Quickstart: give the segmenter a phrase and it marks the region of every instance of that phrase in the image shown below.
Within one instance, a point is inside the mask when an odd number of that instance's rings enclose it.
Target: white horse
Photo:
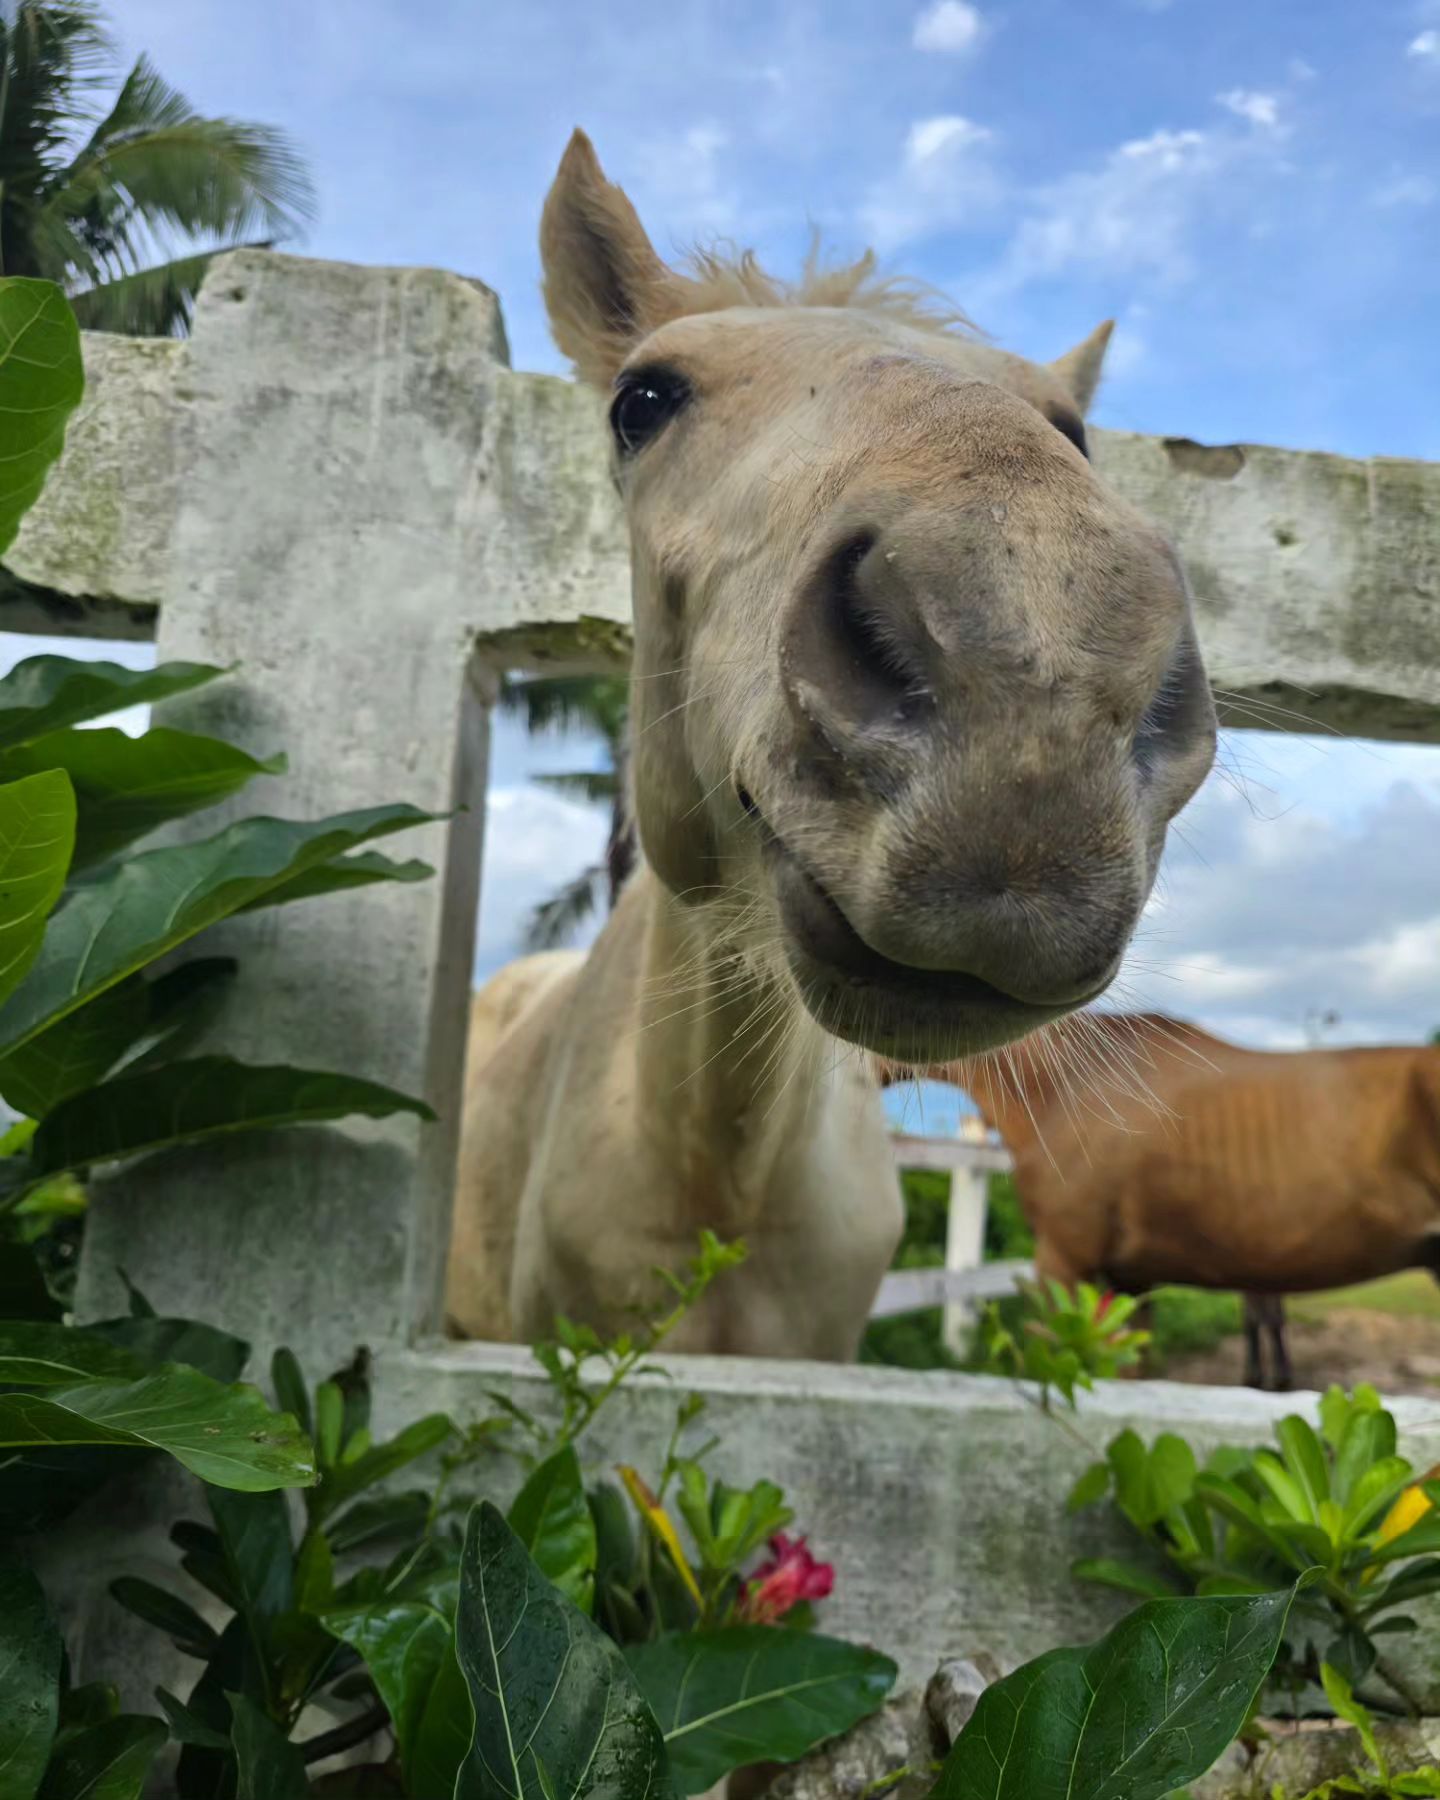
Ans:
[[[1096,386],[1109,326],[1048,367],[984,345],[906,286],[876,280],[870,259],[783,288],[747,257],[667,268],[579,132],[564,156],[541,226],[546,298],[554,332],[582,378],[609,396],[614,472],[630,526],[634,574],[633,783],[644,862],[590,955],[509,969],[478,999],[447,1300],[454,1328],[481,1337],[548,1332],[557,1311],[613,1330],[648,1292],[653,1266],[682,1263],[702,1226],[749,1241],[749,1262],[688,1319],[677,1348],[833,1358],[852,1356],[902,1221],[874,1075],[850,1046],[925,1065],[1001,1046],[1097,996],[1111,980],[1150,890],[1169,823],[1211,766],[1215,724],[1179,564],[1161,533],[1105,487],[1088,464],[1082,416]]]

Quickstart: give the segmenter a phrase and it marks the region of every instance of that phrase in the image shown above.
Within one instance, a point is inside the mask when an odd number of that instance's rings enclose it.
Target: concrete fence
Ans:
[[[160,710],[167,722],[215,731],[255,752],[290,751],[283,787],[261,779],[231,810],[309,816],[399,798],[450,816],[412,846],[437,866],[437,880],[255,914],[214,934],[241,957],[241,989],[223,1025],[225,1047],[242,1056],[346,1068],[428,1097],[440,1117],[250,1138],[156,1158],[103,1184],[87,1234],[78,1303],[87,1317],[124,1307],[117,1264],[159,1302],[247,1335],[262,1358],[284,1340],[318,1373],[366,1342],[377,1355],[377,1427],[444,1405],[462,1418],[487,1406],[484,1390],[532,1386],[521,1352],[437,1341],[485,814],[488,709],[499,670],[621,666],[630,641],[626,538],[605,469],[599,403],[567,381],[510,372],[499,303],[483,285],[435,270],[374,270],[240,251],[213,267],[187,342],[87,338],[88,392],[59,468],[0,571],[0,623],[9,629],[157,640],[159,655],[236,665],[231,680]],[[941,1651],[982,1644],[1015,1656],[1090,1632],[1105,1612],[1065,1571],[1099,1528],[1063,1520],[1058,1502],[1084,1453],[1004,1383],[789,1364],[674,1359],[675,1380],[708,1396],[730,1479],[779,1478],[840,1579],[831,1624],[888,1646],[917,1674]],[[1440,466],[1094,432],[1094,460],[1107,480],[1170,528],[1188,565],[1212,676],[1246,725],[1255,701],[1358,734],[1440,741]],[[1124,1420],[1146,1434],[1192,1422],[1199,1439],[1263,1435],[1279,1404],[1256,1396],[1122,1384],[1091,1406],[1083,1430],[1098,1440]],[[616,1409],[600,1450],[650,1461],[667,1428],[672,1390],[652,1383]],[[113,1565],[169,1555],[152,1536],[121,1537],[113,1500],[100,1533]],[[1409,1408],[1424,1461],[1440,1456],[1440,1431]]]

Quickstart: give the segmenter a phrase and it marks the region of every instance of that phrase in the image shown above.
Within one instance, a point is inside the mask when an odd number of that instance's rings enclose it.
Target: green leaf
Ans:
[[[0,1240],[0,1318],[15,1321],[57,1321],[65,1310],[49,1291],[34,1252],[28,1245]]]
[[[1178,1590],[1174,1584],[1158,1573],[1143,1566],[1112,1558],[1083,1558],[1071,1563],[1071,1573],[1075,1578],[1121,1591],[1158,1599],[1176,1597]]]
[[[130,1353],[150,1366],[177,1363],[186,1364],[224,1385],[237,1382],[249,1358],[249,1346],[245,1341],[211,1326],[185,1319],[135,1315],[99,1322],[86,1328],[88,1332]]]
[[[470,1692],[458,1661],[453,1636],[442,1657],[416,1729],[409,1767],[407,1791],[413,1795],[456,1795],[465,1792],[459,1786],[461,1765],[471,1750],[476,1727]]]
[[[1351,1684],[1341,1672],[1327,1662],[1321,1665],[1321,1680],[1324,1691],[1337,1717],[1351,1725],[1358,1733],[1365,1751],[1381,1776],[1382,1781],[1388,1780],[1389,1770],[1375,1735],[1373,1716],[1367,1707],[1355,1698]]]
[[[415,858],[399,864],[376,851],[338,859],[307,871],[256,899],[240,910],[249,911],[363,887],[386,881],[412,883],[430,878],[435,873],[431,865]]]
[[[455,1643],[475,1711],[474,1738],[455,1785],[455,1800],[493,1800],[503,1792],[518,1800],[575,1800],[582,1794],[601,1800],[639,1800],[666,1785],[666,1759],[660,1729],[617,1648],[544,1578],[497,1510],[484,1501],[471,1512],[465,1537]]]
[[[112,663],[45,655],[21,660],[0,682],[0,749],[10,749],[57,730],[134,706],[154,703],[211,682],[228,672],[210,665],[179,662],[158,665],[150,670],[135,669]]]
[[[1107,1458],[1114,1475],[1115,1500],[1128,1517],[1141,1528],[1149,1527],[1186,1502],[1194,1490],[1197,1465],[1188,1443],[1173,1434],[1161,1434],[1148,1452],[1135,1432],[1128,1430],[1118,1435],[1107,1448]]]
[[[431,1497],[417,1489],[357,1502],[327,1523],[327,1534],[336,1555],[345,1555],[366,1546],[398,1538],[410,1540],[422,1534],[429,1518]]]
[[[1276,1425],[1276,1435],[1284,1454],[1286,1466],[1300,1486],[1306,1506],[1305,1518],[1311,1523],[1319,1522],[1323,1504],[1331,1498],[1329,1469],[1320,1439],[1307,1421],[1298,1415],[1288,1415]]]
[[[144,1363],[134,1355],[82,1330],[53,1323],[0,1323],[0,1384],[30,1387],[66,1386],[80,1378],[130,1380],[146,1372]]]
[[[77,322],[60,289],[51,282],[20,277],[0,278],[0,432],[5,448],[0,477],[0,556],[14,543],[23,515],[38,498],[49,470],[63,448],[67,421],[83,395],[84,375]]]
[[[57,1727],[62,1641],[51,1619],[39,1583],[29,1571],[12,1564],[0,1563],[0,1791],[7,1800],[34,1800],[47,1764]]]
[[[295,1417],[303,1430],[310,1434],[312,1427],[309,1393],[298,1360],[289,1348],[282,1346],[273,1353],[271,1365],[271,1379],[277,1405],[279,1409]]]
[[[75,817],[74,799],[67,776],[56,770],[0,786],[0,1006],[10,998],[34,966],[42,947],[48,920],[63,887],[73,845]]]
[[[209,1656],[218,1642],[218,1633],[183,1599],[141,1578],[121,1577],[111,1582],[109,1590],[116,1602],[140,1619],[166,1634],[181,1652],[204,1659]]]
[[[737,1767],[768,1761],[792,1762],[818,1742],[844,1731],[879,1708],[893,1687],[897,1671],[893,1661],[866,1648],[815,1635],[780,1631],[764,1626],[740,1626],[709,1633],[678,1632],[626,1650],[626,1661],[660,1726],[678,1792],[700,1794]]]
[[[160,1719],[122,1714],[66,1736],[56,1747],[40,1791],[39,1800],[140,1800],[153,1762],[169,1735]]]
[[[55,918],[32,969],[0,1013],[0,1050],[10,1051],[88,1000],[222,919],[300,875],[372,839],[426,822],[431,816],[407,805],[369,809],[309,823],[260,818],[240,820],[206,841],[148,851],[125,859],[75,889]]]
[[[1090,1466],[1074,1485],[1066,1501],[1066,1511],[1076,1512],[1092,1505],[1109,1495],[1111,1484],[1111,1470],[1108,1462],[1096,1462]]]
[[[303,1757],[299,1749],[262,1710],[243,1694],[228,1694],[232,1712],[231,1742],[236,1757],[238,1776],[235,1800],[307,1800],[308,1790]]]
[[[1423,1516],[1404,1533],[1369,1552],[1372,1563],[1385,1563],[1440,1552],[1440,1514],[1432,1511]]]
[[[593,1604],[597,1546],[595,1525],[585,1493],[578,1457],[572,1443],[548,1458],[531,1473],[509,1510],[508,1522],[541,1571],[581,1611],[589,1615]]]
[[[315,1477],[311,1446],[288,1416],[271,1414],[257,1390],[243,1385],[224,1387],[191,1368],[171,1364],[130,1382],[90,1381],[68,1388],[47,1388],[43,1394],[0,1393],[0,1447],[107,1444],[165,1450],[201,1479],[222,1487],[256,1491],[308,1484]]]
[[[110,1684],[94,1682],[62,1692],[60,1704],[60,1734],[86,1728],[120,1716],[118,1691]]]
[[[361,1656],[392,1719],[408,1793],[449,1794],[470,1739],[470,1706],[454,1658],[452,1621],[458,1587],[458,1570],[432,1575],[420,1588],[377,1600],[370,1605],[331,1610],[323,1615],[323,1624]],[[464,1703],[455,1719],[455,1685]]]
[[[172,1736],[180,1743],[195,1745],[202,1748],[228,1751],[231,1745],[228,1736],[208,1726],[175,1696],[162,1687],[156,1687],[155,1695],[168,1720]]]
[[[1301,1484],[1285,1465],[1271,1452],[1262,1449],[1255,1454],[1252,1465],[1256,1473],[1292,1520],[1302,1525],[1311,1524],[1311,1512],[1305,1491]]]
[[[263,1626],[291,1610],[294,1603],[293,1572],[293,1547],[287,1502],[282,1492],[234,1492],[211,1487],[205,1495],[215,1523],[236,1612],[247,1622],[257,1642],[263,1638]]]
[[[33,1183],[58,1173],[230,1133],[357,1116],[384,1117],[403,1111],[431,1120],[434,1115],[427,1105],[379,1084],[353,1077],[281,1066],[262,1067],[243,1064],[226,1057],[204,1057],[118,1077],[65,1101],[40,1124],[32,1143],[30,1177]]]
[[[328,1470],[317,1498],[317,1517],[327,1517],[367,1488],[382,1482],[407,1465],[435,1449],[453,1435],[455,1429],[447,1414],[433,1414],[416,1421],[385,1443],[368,1449],[354,1461],[338,1463]]]
[[[64,769],[75,791],[78,818],[72,872],[93,867],[164,824],[217,804],[239,791],[256,776],[283,774],[287,760],[281,755],[262,761],[222,740],[157,726],[136,737],[114,727],[54,731],[0,755],[0,781],[51,769]]]
[[[0,1093],[8,1104],[39,1122],[61,1101],[99,1081],[146,1031],[151,1004],[151,985],[140,976],[134,976],[108,990],[0,1060]]]
[[[1053,1650],[987,1689],[942,1766],[931,1800],[1157,1800],[1204,1774],[1236,1735],[1279,1650],[1295,1589],[1258,1597],[1152,1600],[1140,1606],[1095,1645]]]

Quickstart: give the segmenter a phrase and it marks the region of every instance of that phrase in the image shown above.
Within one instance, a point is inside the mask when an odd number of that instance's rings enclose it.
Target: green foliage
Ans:
[[[1073,1567],[1077,1577],[1135,1593],[1187,1589],[1202,1595],[1275,1591],[1315,1566],[1322,1578],[1297,1601],[1279,1680],[1292,1688],[1319,1680],[1322,1662],[1354,1684],[1375,1673],[1413,1706],[1401,1680],[1379,1655],[1376,1635],[1411,1630],[1414,1622],[1397,1609],[1440,1590],[1440,1516],[1432,1506],[1440,1485],[1416,1476],[1408,1461],[1396,1454],[1396,1425],[1372,1388],[1359,1387],[1351,1397],[1332,1387],[1320,1404],[1320,1431],[1296,1414],[1276,1426],[1277,1448],[1222,1447],[1201,1466],[1186,1443],[1166,1433],[1147,1449],[1133,1432],[1120,1433],[1108,1447],[1106,1461],[1087,1470],[1069,1498],[1073,1509],[1108,1498],[1148,1547],[1144,1563],[1084,1560]]]
[[[25,512],[36,501],[49,471],[63,448],[66,425],[83,392],[83,370],[76,322],[60,291],[47,281],[12,277],[0,279],[0,430],[4,444],[4,480],[0,487],[0,555],[10,548]],[[3,204],[0,200],[0,230],[3,226]]]
[[[700,1794],[741,1765],[766,1761],[791,1761],[821,1739],[843,1732],[884,1704],[898,1674],[893,1661],[869,1649],[827,1638],[751,1624],[710,1632],[674,1633],[627,1651],[626,1659],[638,1687],[661,1727],[674,1786],[682,1794]]]
[[[1148,1601],[1092,1646],[1052,1651],[987,1689],[942,1766],[932,1800],[1157,1800],[1204,1774],[1237,1734],[1277,1654],[1291,1607],[1304,1582],[1275,1594]]]
[[[482,1502],[471,1517],[464,1548],[457,1618],[457,1650],[475,1714],[474,1735],[456,1786],[457,1800],[491,1800],[498,1790],[522,1800],[576,1800],[584,1793],[639,1797],[664,1788],[665,1753],[661,1729],[617,1646],[543,1577],[497,1509]]]
[[[1073,1408],[1077,1389],[1091,1390],[1095,1379],[1108,1379],[1137,1362],[1150,1335],[1129,1326],[1139,1302],[1131,1297],[1101,1292],[1088,1283],[1079,1283],[1073,1293],[1055,1281],[1024,1286],[1020,1289],[1026,1310],[1016,1330],[996,1303],[987,1308],[982,1333],[987,1367],[1038,1385],[1042,1404],[1048,1406],[1052,1388]]]
[[[0,1448],[23,1451],[61,1446],[115,1445],[164,1451],[206,1481],[257,1490],[299,1485],[314,1477],[309,1443],[290,1417],[271,1414],[257,1390],[241,1385],[226,1387],[192,1367],[176,1363],[150,1364],[85,1331],[36,1322],[18,1322],[4,1327],[0,1347],[0,1377],[8,1386],[0,1395]]]
[[[86,0],[19,0],[0,12],[0,93],[5,96],[0,144],[0,267],[14,275],[46,277],[69,288],[83,324],[95,329],[159,336],[183,329],[204,271],[217,250],[256,240],[271,242],[293,235],[314,207],[310,184],[296,151],[279,131],[235,119],[203,117],[141,56],[127,73],[114,66],[112,42],[98,10]],[[112,88],[112,98],[97,110],[92,99],[100,86]],[[147,262],[161,246],[179,252],[156,266]]]
[[[1393,1772],[1377,1740],[1372,1712],[1356,1698],[1347,1679],[1327,1663],[1320,1670],[1322,1685],[1336,1715],[1358,1733],[1368,1764],[1326,1781],[1309,1791],[1302,1800],[1334,1800],[1338,1796],[1363,1796],[1365,1800],[1395,1800],[1401,1796],[1440,1796],[1440,1768],[1433,1765],[1402,1773]],[[1289,1800],[1287,1790],[1277,1784],[1269,1790],[1271,1800]]]

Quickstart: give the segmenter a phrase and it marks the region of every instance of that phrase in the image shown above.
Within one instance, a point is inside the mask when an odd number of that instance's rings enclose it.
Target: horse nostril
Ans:
[[[871,533],[862,533],[841,549],[834,561],[828,608],[830,624],[838,644],[848,652],[856,670],[875,685],[882,685],[897,697],[906,697],[920,683],[911,655],[897,630],[893,609],[885,604],[883,581],[865,580],[864,565],[876,548],[876,539]]]
[[[757,815],[758,810],[748,790],[741,784],[736,784],[736,798],[746,815],[753,818]]]

